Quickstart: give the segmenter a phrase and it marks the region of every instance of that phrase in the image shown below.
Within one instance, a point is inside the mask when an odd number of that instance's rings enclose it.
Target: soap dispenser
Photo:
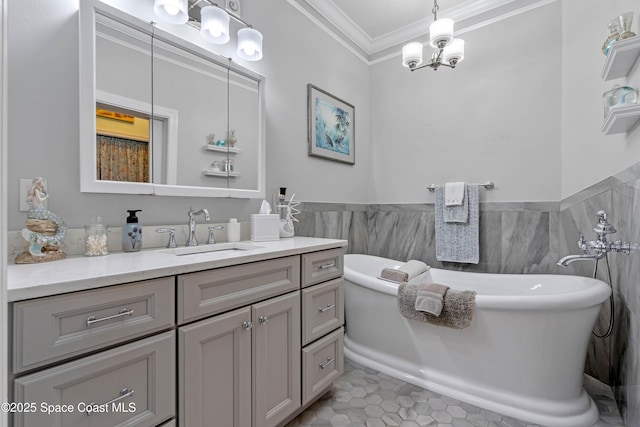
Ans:
[[[138,223],[138,219],[136,215],[137,212],[141,212],[141,210],[126,210],[129,214],[126,220],[126,224],[122,228],[122,250],[125,252],[135,252],[140,250],[142,246],[142,226]]]
[[[241,233],[241,224],[237,220],[237,218],[230,218],[228,223],[226,227],[227,229],[227,240],[230,242],[236,242],[240,241]]]

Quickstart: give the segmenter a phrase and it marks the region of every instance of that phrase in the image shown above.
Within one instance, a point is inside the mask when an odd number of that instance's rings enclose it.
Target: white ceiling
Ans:
[[[289,2],[314,19],[316,23],[328,30],[355,49],[368,61],[397,49],[408,41],[416,39],[422,40],[427,33],[429,25],[433,20],[433,0],[289,0]],[[557,0],[438,0],[438,18],[446,17],[454,19],[456,33],[460,33],[539,6],[550,3]]]

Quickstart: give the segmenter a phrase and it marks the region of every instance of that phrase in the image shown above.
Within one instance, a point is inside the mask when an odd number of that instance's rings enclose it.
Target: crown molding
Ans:
[[[321,20],[331,23],[332,28],[326,25],[320,25],[325,31],[329,31],[334,38],[340,39],[342,43],[363,52],[369,59],[378,56],[391,48],[395,48],[409,41],[427,35],[429,25],[434,21],[431,15],[420,19],[403,27],[377,37],[371,37],[363,30],[331,0],[288,0],[289,3],[304,11],[307,16],[314,15],[314,22],[319,23],[318,16]],[[459,24],[456,29],[456,34],[485,26],[505,18],[516,15],[559,0],[469,0],[455,7],[438,11],[440,16],[451,18]]]

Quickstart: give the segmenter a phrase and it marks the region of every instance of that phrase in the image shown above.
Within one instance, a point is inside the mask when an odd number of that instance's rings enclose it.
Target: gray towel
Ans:
[[[391,268],[384,268],[381,272],[380,278],[391,281],[400,283],[402,282],[406,282],[409,280],[409,276],[407,272],[401,271],[397,269]]]
[[[402,283],[398,288],[398,307],[402,315],[408,319],[425,322],[440,326],[445,326],[457,329],[462,329],[471,325],[475,303],[476,291],[459,291],[450,289],[445,293],[443,309],[440,316],[434,316],[421,311],[415,310],[415,303],[419,286]]]
[[[423,282],[418,285],[417,294],[415,302],[415,310],[422,311],[435,316],[439,316],[443,310],[444,297],[449,288],[448,286],[435,283]]]
[[[423,262],[416,260],[410,260],[396,268],[384,268],[381,272],[380,278],[391,281],[398,282],[408,282],[431,268]]]
[[[436,186],[435,215],[436,260],[443,261],[478,264],[479,260],[479,190],[477,184],[468,184],[466,187],[469,210],[468,215],[468,221],[465,223],[446,223],[444,220],[444,189],[442,185]]]
[[[459,205],[446,206],[446,202],[443,210],[443,218],[445,223],[467,223],[468,220],[469,206],[468,187],[465,183],[464,190],[464,196],[461,204]]]

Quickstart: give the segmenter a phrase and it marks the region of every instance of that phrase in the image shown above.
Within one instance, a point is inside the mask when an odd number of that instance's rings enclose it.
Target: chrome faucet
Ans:
[[[196,238],[196,221],[195,219],[197,215],[203,214],[206,222],[210,221],[210,216],[208,210],[203,208],[197,211],[191,205],[188,212],[189,220],[189,225],[188,223],[189,231],[189,236],[186,242],[186,246],[197,246],[198,242]]]
[[[593,229],[597,235],[597,239],[593,241],[586,241],[581,233],[578,242],[578,246],[581,252],[579,255],[569,255],[562,258],[557,262],[557,265],[566,266],[575,261],[582,260],[598,260],[604,258],[608,252],[619,252],[627,254],[631,254],[631,244],[620,240],[612,242],[608,240],[607,235],[618,232],[607,220],[607,215],[605,211],[597,211],[598,222]]]

